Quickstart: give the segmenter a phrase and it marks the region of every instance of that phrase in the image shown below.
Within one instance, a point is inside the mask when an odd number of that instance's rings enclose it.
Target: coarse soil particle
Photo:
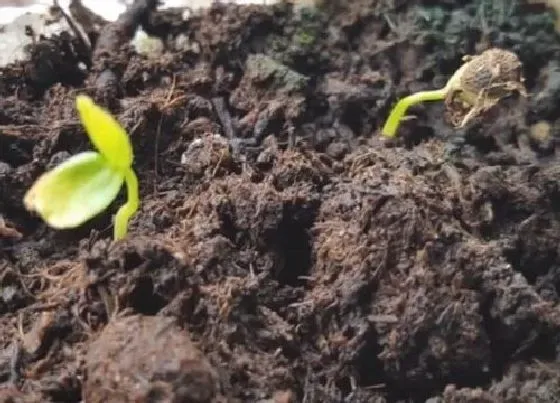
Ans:
[[[148,316],[134,315],[116,319],[108,324],[90,347],[86,358],[87,378],[84,387],[84,399],[89,402],[129,401],[140,402],[162,401],[177,402],[210,402],[216,396],[217,375],[210,365],[192,343],[187,333],[175,325],[174,319],[162,316]]]
[[[271,402],[509,402],[557,402],[560,395],[558,357],[560,349],[560,171],[557,160],[560,37],[555,28],[555,15],[543,5],[521,1],[425,1],[323,0],[315,7],[285,4],[266,6],[216,5],[185,20],[180,12],[154,10],[155,2],[137,1],[134,10],[113,24],[95,24],[86,29],[94,47],[87,53],[73,33],[39,40],[30,50],[29,60],[2,68],[0,79],[0,402],[160,401]],[[24,210],[21,197],[39,175],[74,153],[91,148],[78,120],[74,103],[76,93],[88,93],[114,113],[131,135],[143,202],[125,241],[112,243],[111,217],[122,196],[109,210],[77,230],[55,231]],[[505,104],[491,119],[456,131],[442,120],[444,104],[427,104],[411,109],[394,145],[379,139],[379,129],[396,99],[414,91],[441,87],[461,63],[462,57],[492,47],[513,50],[522,61],[529,97],[527,105]],[[165,52],[157,59],[136,54],[126,40],[137,25],[165,41]],[[77,68],[80,61],[92,69]]]

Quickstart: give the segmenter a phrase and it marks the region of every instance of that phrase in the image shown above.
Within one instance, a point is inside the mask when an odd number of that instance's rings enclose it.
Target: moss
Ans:
[[[303,75],[296,72],[268,56],[263,54],[256,54],[254,55],[250,55],[247,60],[247,69],[253,77],[255,81],[268,82],[271,87],[276,88],[281,88],[287,91],[292,92],[301,91],[306,87],[308,79]]]
[[[293,15],[291,19],[290,24],[285,26],[283,31],[277,35],[270,36],[268,44],[270,49],[267,53],[277,60],[301,72],[305,72],[312,71],[316,72],[321,69],[323,62],[321,54],[321,48],[320,39],[328,26],[328,22],[324,13],[321,9],[315,6],[306,5],[304,6],[293,6],[292,11]]]

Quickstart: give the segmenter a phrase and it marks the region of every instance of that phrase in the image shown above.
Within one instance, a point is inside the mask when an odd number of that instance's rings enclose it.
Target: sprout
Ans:
[[[435,90],[417,92],[402,99],[395,105],[382,130],[382,135],[386,137],[395,137],[401,120],[409,107],[424,101],[434,101],[445,100],[446,116],[452,125],[458,128],[463,127],[475,118],[482,115],[497,104],[504,98],[516,93],[527,96],[522,73],[522,65],[516,54],[505,50],[493,48],[485,51],[478,56],[467,56],[463,58],[464,63],[453,75],[444,88]]]
[[[126,183],[128,200],[116,213],[114,225],[114,240],[125,238],[128,230],[128,222],[139,206],[138,181],[135,173],[132,168],[133,150],[127,133],[113,116],[107,111],[96,105],[91,98],[81,95],[75,99],[80,118],[88,136],[99,152],[88,151],[80,153],[70,158],[50,171],[40,176],[24,196],[24,204],[27,210],[37,213],[49,226],[58,229],[66,229],[78,227],[107,208],[116,197],[124,183]]]

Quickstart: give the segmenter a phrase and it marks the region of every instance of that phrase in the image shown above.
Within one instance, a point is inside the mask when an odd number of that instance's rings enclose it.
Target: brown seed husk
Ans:
[[[503,99],[516,94],[527,97],[522,70],[522,64],[515,53],[503,49],[493,48],[475,56],[464,56],[465,63],[454,75],[447,84],[449,91],[445,100],[447,120],[455,127],[463,127],[475,119],[484,117],[487,112],[499,103]]]

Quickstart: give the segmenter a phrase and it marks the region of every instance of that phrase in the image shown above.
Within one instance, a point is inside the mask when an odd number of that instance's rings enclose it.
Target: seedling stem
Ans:
[[[125,238],[127,234],[129,220],[136,212],[139,206],[138,181],[136,174],[131,168],[125,173],[125,181],[127,189],[127,202],[119,208],[115,217],[114,228],[114,239],[119,240]]]
[[[402,119],[409,108],[414,105],[422,102],[433,101],[439,101],[445,99],[447,92],[447,87],[441,89],[435,90],[421,91],[400,99],[391,112],[387,120],[382,132],[385,137],[395,137],[398,128]]]

